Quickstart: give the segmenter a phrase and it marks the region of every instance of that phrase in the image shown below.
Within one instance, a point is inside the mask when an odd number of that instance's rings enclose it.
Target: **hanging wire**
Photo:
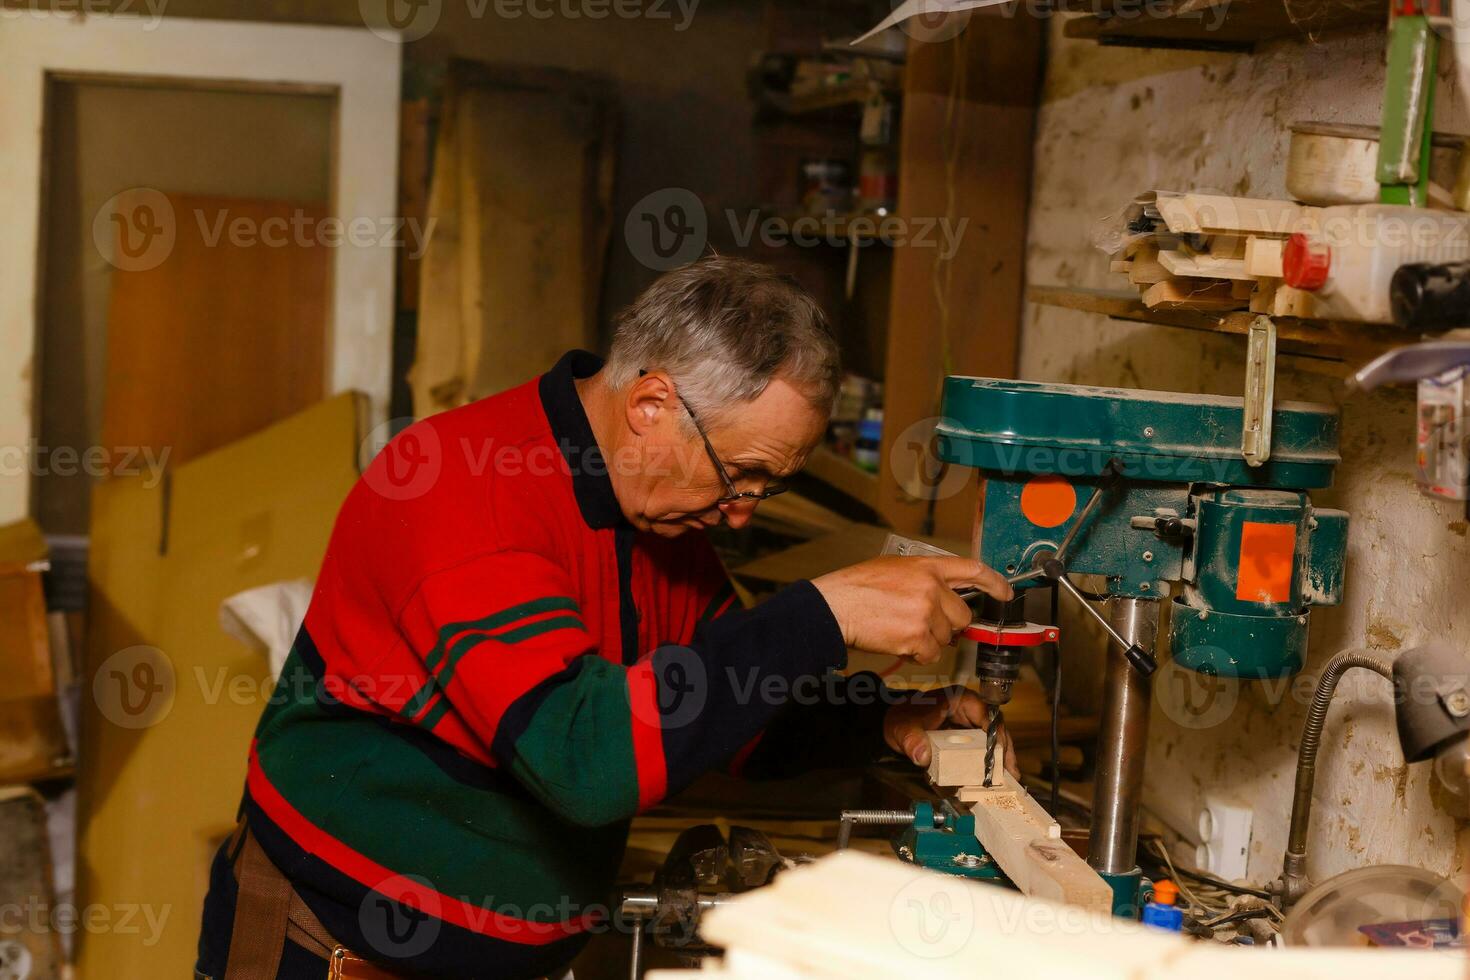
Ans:
[[[1050,739],[1051,761],[1050,812],[1055,813],[1058,807],[1060,795],[1060,755],[1059,722],[1060,695],[1062,679],[1062,661],[1060,647],[1058,585],[1053,582],[1050,592],[1049,622],[1057,629],[1057,639],[1052,643],[1053,665],[1053,673],[1051,699]]]

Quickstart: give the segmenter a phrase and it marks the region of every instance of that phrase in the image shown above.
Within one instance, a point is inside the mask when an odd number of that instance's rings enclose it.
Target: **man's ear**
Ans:
[[[672,379],[662,371],[642,373],[629,388],[625,402],[626,417],[631,430],[640,437],[648,435],[658,423],[661,413],[673,410],[675,391]]]

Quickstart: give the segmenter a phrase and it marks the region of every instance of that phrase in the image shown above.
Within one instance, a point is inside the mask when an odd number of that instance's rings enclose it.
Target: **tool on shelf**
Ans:
[[[1448,23],[1448,0],[1392,0],[1381,134],[1379,143],[1377,173],[1383,203],[1423,207],[1427,202],[1432,131],[1431,125],[1440,37],[1438,29]]]

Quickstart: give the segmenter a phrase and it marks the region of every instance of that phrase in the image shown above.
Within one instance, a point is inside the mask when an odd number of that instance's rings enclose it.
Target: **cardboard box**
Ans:
[[[316,577],[339,505],[358,476],[358,454],[365,435],[365,397],[345,394],[325,401],[277,425],[178,466],[167,486],[147,486],[142,478],[113,478],[99,485],[93,497],[91,580],[78,792],[78,901],[83,907],[125,904],[169,911],[152,945],[139,934],[110,931],[78,934],[78,975],[83,978],[191,976],[210,861],[217,843],[232,830],[243,787],[249,742],[270,691],[265,657],[222,632],[219,619],[220,602],[239,591],[284,580]]]

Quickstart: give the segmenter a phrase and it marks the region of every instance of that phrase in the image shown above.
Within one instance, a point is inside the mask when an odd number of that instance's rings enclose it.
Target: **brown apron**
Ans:
[[[276,980],[286,938],[320,956],[326,963],[325,977],[329,980],[398,980],[408,975],[385,970],[350,952],[332,937],[315,915],[300,898],[288,880],[270,860],[242,820],[231,842],[231,849],[239,852],[233,868],[239,887],[227,966],[223,980]]]

